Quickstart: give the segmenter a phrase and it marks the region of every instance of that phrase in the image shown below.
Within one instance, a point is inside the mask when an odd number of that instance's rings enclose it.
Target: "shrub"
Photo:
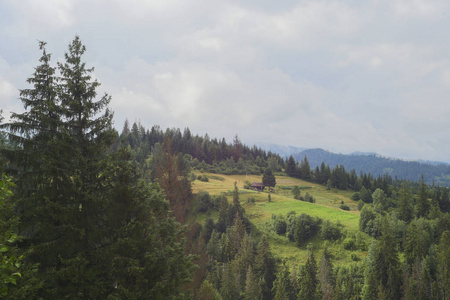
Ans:
[[[211,198],[208,192],[204,191],[199,191],[196,198],[197,199],[196,210],[199,212],[205,212],[209,210],[209,209],[213,207],[213,202],[212,204]]]
[[[197,179],[203,182],[209,182],[209,180],[207,176],[205,175],[199,175],[198,174]]]
[[[291,215],[289,219],[287,226],[287,236],[290,241],[294,241],[300,247],[307,241],[313,237],[318,233],[320,229],[320,225],[322,221],[321,219],[316,217],[314,218],[310,216],[305,214],[301,214],[300,216]]]
[[[344,210],[349,211],[350,210],[349,206],[345,204],[341,204],[340,207],[343,211]]]
[[[294,186],[291,191],[294,197],[294,199],[300,200],[300,199],[301,195],[300,197],[301,192],[299,187],[298,186]]]
[[[285,218],[281,215],[272,215],[271,219],[272,225],[272,227],[277,234],[279,235],[283,235],[286,233],[287,225]]]
[[[246,189],[250,189],[251,187],[251,182],[247,180],[245,180],[244,183],[243,188]]]
[[[365,203],[363,202],[365,201],[359,200],[357,204],[357,207],[359,211],[361,211]]]
[[[308,193],[306,193],[304,197],[302,196],[300,196],[300,200],[307,202],[314,203],[315,203],[315,198],[311,195]]]
[[[341,233],[340,229],[337,224],[334,224],[328,220],[325,220],[322,225],[321,231],[321,235],[322,239],[327,240],[337,240],[341,237]]]
[[[247,199],[247,204],[254,204],[255,202],[255,198],[254,197],[250,197],[248,198]]]
[[[359,192],[355,192],[352,196],[352,200],[357,201],[361,199],[360,194]]]
[[[344,249],[349,250],[354,250],[356,248],[355,243],[353,238],[347,238],[343,241],[343,245]]]

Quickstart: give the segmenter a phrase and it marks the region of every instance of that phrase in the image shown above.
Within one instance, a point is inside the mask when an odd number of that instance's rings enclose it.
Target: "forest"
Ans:
[[[358,172],[369,173],[375,176],[387,174],[394,178],[399,178],[414,181],[419,181],[423,175],[426,183],[431,184],[435,184],[449,187],[450,183],[448,179],[450,172],[450,167],[448,164],[436,162],[410,161],[384,157],[374,154],[336,154],[320,149],[308,149],[300,152],[294,156],[295,159],[300,160],[307,156],[312,167],[320,166],[321,163],[324,162],[329,165],[343,165],[348,169],[354,169]]]
[[[164,130],[156,125],[148,130],[139,123],[125,122],[120,133],[113,128],[113,113],[109,107],[111,96],[96,94],[100,84],[82,58],[86,50],[78,35],[69,45],[63,61],[53,65],[44,41],[39,43],[41,58],[27,82],[31,88],[20,90],[20,99],[26,111],[12,114],[6,122],[1,122],[0,241],[0,296],[9,299],[450,299],[450,204],[448,187],[426,184],[424,179],[412,181],[386,174],[375,177],[369,173],[346,170],[343,165],[328,166],[323,162],[312,169],[306,156],[299,161],[243,144],[237,134],[230,144],[225,140],[194,134],[188,129],[169,128]],[[355,229],[324,215],[312,215],[312,208],[357,218]],[[271,205],[291,206],[293,210],[271,209],[268,218],[262,219],[259,209]],[[253,191],[247,178],[260,178],[268,188],[261,192]],[[326,208],[320,190],[342,200]],[[288,247],[304,259],[288,257],[279,247]],[[210,187],[219,182],[223,190],[216,192]]]

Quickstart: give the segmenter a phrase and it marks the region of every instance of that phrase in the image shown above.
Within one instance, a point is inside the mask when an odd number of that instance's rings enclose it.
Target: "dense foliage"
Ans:
[[[21,99],[26,112],[12,114],[10,122],[0,125],[6,131],[10,140],[16,147],[3,148],[2,153],[7,162],[8,172],[15,174],[16,184],[13,197],[15,211],[8,221],[18,218],[14,233],[20,236],[15,248],[23,257],[22,279],[17,280],[17,285],[9,287],[7,296],[12,299],[129,299],[182,297],[185,293],[180,285],[191,277],[192,265],[191,259],[184,254],[184,241],[180,225],[173,219],[168,200],[157,184],[142,180],[142,176],[132,165],[130,156],[125,149],[113,154],[113,144],[117,135],[112,126],[112,114],[107,107],[111,99],[107,94],[97,99],[97,90],[100,84],[92,78],[93,69],[89,69],[81,59],[86,49],[77,36],[70,45],[64,61],[55,68],[50,65],[50,55],[46,51],[44,42],[40,43],[42,54],[39,65],[28,81],[33,87],[20,91]]]

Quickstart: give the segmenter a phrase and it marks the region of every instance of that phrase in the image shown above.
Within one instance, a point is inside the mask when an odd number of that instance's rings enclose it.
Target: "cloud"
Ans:
[[[8,13],[0,32],[0,38],[9,42],[0,44],[0,79],[15,87],[26,87],[25,80],[31,74],[39,56],[35,39],[46,39],[54,61],[61,60],[70,41],[77,32],[88,49],[86,56],[87,65],[96,67],[95,74],[102,83],[99,92],[105,91],[112,95],[111,105],[115,112],[116,127],[120,129],[126,117],[131,121],[140,120],[146,128],[158,123],[162,127],[190,127],[193,132],[230,140],[236,133],[247,143],[266,141],[287,145],[317,147],[344,152],[373,151],[392,156],[450,160],[446,142],[450,137],[447,98],[450,82],[448,52],[450,47],[445,30],[450,24],[444,16],[450,5],[446,1],[404,0],[395,1],[375,0],[361,2],[325,0],[313,1],[212,1],[196,0],[187,2],[178,0],[160,1],[50,1],[38,6],[34,1],[10,2],[3,6]],[[3,91],[1,100],[10,103],[15,100],[8,85]]]

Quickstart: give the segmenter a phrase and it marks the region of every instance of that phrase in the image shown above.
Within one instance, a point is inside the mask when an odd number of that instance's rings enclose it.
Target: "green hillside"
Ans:
[[[346,251],[343,247],[342,242],[346,237],[361,238],[362,233],[358,233],[359,215],[355,201],[351,200],[351,192],[327,188],[321,185],[285,176],[276,176],[277,184],[275,188],[275,193],[271,193],[271,202],[268,201],[269,192],[260,192],[244,189],[244,181],[261,182],[261,176],[251,175],[221,175],[199,172],[195,175],[206,175],[210,181],[206,182],[195,180],[192,186],[194,194],[200,191],[207,191],[211,196],[223,194],[231,195],[235,181],[239,189],[240,202],[245,209],[246,214],[259,233],[266,235],[270,244],[271,249],[277,258],[304,263],[307,256],[307,246],[298,247],[285,236],[278,235],[271,229],[271,215],[285,215],[290,212],[294,211],[299,215],[303,213],[315,217],[341,224],[343,236],[337,242],[324,241],[317,236],[309,241],[313,246],[315,252],[319,258],[325,246],[334,255],[336,264],[342,264],[350,261],[352,252],[359,257],[366,256],[365,252]],[[291,190],[295,186],[300,186],[302,196],[308,193],[315,198],[316,203],[311,203],[294,199]],[[206,214],[200,214],[196,216],[196,220],[203,224]],[[350,211],[345,211],[339,208],[342,202],[350,207]],[[254,198],[254,203],[248,203],[248,198]],[[227,198],[231,203],[231,196]]]

